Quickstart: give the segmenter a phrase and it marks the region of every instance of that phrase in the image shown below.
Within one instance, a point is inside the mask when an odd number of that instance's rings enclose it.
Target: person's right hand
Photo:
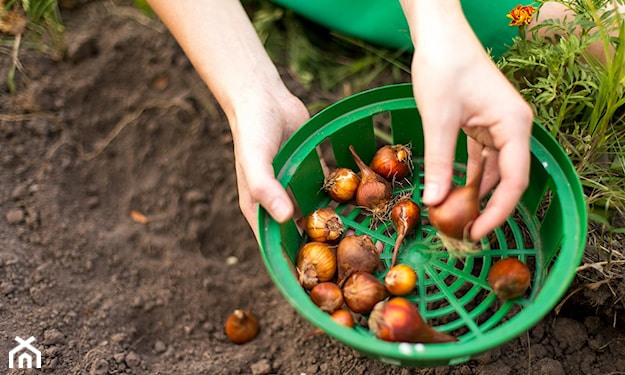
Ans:
[[[250,100],[239,106],[236,110],[235,116],[229,119],[233,137],[240,208],[258,239],[257,214],[258,205],[262,205],[277,222],[284,222],[292,217],[294,211],[294,207],[286,191],[275,177],[272,162],[280,147],[296,129],[300,127],[309,117],[309,113],[303,103],[284,89],[283,91],[277,90],[256,91],[249,96]]]
[[[258,238],[257,215],[258,204],[262,205],[276,221],[284,222],[293,215],[294,207],[286,191],[275,178],[272,162],[283,142],[308,119],[309,115],[303,103],[291,94],[284,84],[275,66],[269,57],[240,1],[234,0],[172,1],[164,0],[148,0],[152,8],[167,26],[180,44],[201,77],[205,81],[226,115],[233,135],[239,203],[241,210]]]
[[[467,23],[457,0],[418,1],[407,0],[402,3],[411,27],[415,51],[412,66],[413,87],[416,101],[422,118],[425,142],[425,183],[423,202],[427,205],[438,205],[449,192],[451,185],[453,161],[458,134],[461,128],[469,137],[469,174],[484,147],[492,149],[481,190],[483,194],[500,180],[484,210],[472,225],[470,234],[473,241],[481,238],[503,223],[512,212],[528,184],[530,159],[529,145],[533,116],[531,108],[494,64]]]

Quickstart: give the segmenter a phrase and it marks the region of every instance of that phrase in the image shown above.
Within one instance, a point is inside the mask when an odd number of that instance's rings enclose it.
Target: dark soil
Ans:
[[[21,54],[16,93],[10,95],[4,83],[0,89],[0,373],[101,374],[485,374],[625,374],[625,333],[611,298],[592,306],[582,291],[567,301],[559,314],[551,314],[523,336],[464,364],[433,369],[400,368],[372,360],[324,335],[306,336],[314,327],[296,313],[274,285],[264,265],[255,240],[238,208],[232,142],[226,119],[174,40],[159,22],[145,17],[128,3],[94,2],[63,12],[67,52],[59,61],[25,49]],[[245,345],[233,345],[224,334],[224,319],[236,308],[252,309],[262,327],[258,338]],[[42,370],[8,370],[8,355],[17,337],[37,339],[33,344],[43,352]],[[318,99],[337,100],[332,94],[306,91],[285,73],[284,78],[306,103]],[[5,46],[0,55],[0,77],[7,77],[11,53]],[[147,223],[130,214],[133,210],[146,216]]]

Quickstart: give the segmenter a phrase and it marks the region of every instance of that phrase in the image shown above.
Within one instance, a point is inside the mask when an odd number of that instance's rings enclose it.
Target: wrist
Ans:
[[[229,121],[232,121],[243,116],[247,112],[257,112],[261,109],[274,108],[279,101],[279,99],[290,95],[283,82],[276,72],[276,77],[271,77],[270,75],[263,77],[258,74],[253,74],[246,78],[241,76],[227,84],[222,80],[220,85],[208,85],[213,93]]]
[[[443,39],[452,40],[463,37],[467,35],[474,35],[472,30],[464,14],[459,0],[400,0],[404,12],[410,28],[411,35],[415,48],[419,48],[423,45],[427,45],[430,40],[436,43]],[[459,44],[456,43],[450,43],[450,46]]]
[[[264,138],[268,133],[280,134],[279,141],[284,143],[290,134],[302,125],[309,117],[308,110],[301,100],[290,92],[286,87],[282,85],[282,89],[269,89],[265,87],[257,89],[250,89],[247,94],[240,97],[228,115],[228,122],[235,142],[254,133]]]

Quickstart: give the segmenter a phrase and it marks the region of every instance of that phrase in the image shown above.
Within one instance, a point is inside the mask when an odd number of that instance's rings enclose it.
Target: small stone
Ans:
[[[25,213],[23,209],[19,208],[8,210],[5,216],[7,221],[9,225],[15,225],[23,223],[25,219]]]
[[[125,357],[124,361],[127,366],[132,369],[132,368],[136,368],[140,366],[141,361],[139,356],[134,352],[129,352]]]
[[[28,187],[24,185],[17,185],[13,190],[11,196],[13,200],[19,200],[26,197],[28,194]]]
[[[3,281],[5,282],[0,282],[0,293],[5,295],[9,295],[10,294],[18,288],[12,283],[7,281]]]
[[[206,196],[203,191],[196,189],[192,189],[194,190],[189,190],[185,195],[185,201],[191,204],[198,203],[204,201],[206,201]]]
[[[119,344],[120,343],[124,342],[127,338],[127,334],[123,333],[116,333],[111,336],[111,340],[114,342]]]
[[[165,352],[167,348],[166,344],[162,341],[161,340],[157,340],[154,344],[154,351],[159,354]]]
[[[251,365],[251,367],[252,375],[267,375],[271,373],[271,364],[268,359],[263,359]]]
[[[226,265],[230,266],[235,265],[238,263],[238,258],[235,256],[230,256],[226,258]]]
[[[43,343],[46,345],[57,345],[64,344],[66,341],[65,335],[61,332],[59,330],[52,328],[54,329],[49,329],[44,332],[44,336]]]
[[[538,361],[532,366],[533,370],[532,373],[544,375],[565,375],[565,373],[562,364],[558,361],[554,359],[550,358],[543,358]]]
[[[92,209],[96,208],[99,204],[100,203],[99,198],[100,197],[95,196],[91,196],[86,199],[86,202],[87,208]]]
[[[61,354],[63,350],[58,346],[52,346],[43,350],[43,356],[46,358],[55,358]]]
[[[113,355],[113,358],[118,364],[123,362],[125,358],[125,353],[121,352],[123,353],[117,353]]]
[[[305,369],[306,374],[307,373],[314,374],[317,374],[319,370],[319,366],[314,364],[309,366]]]
[[[101,359],[96,359],[92,362],[89,374],[92,375],[107,375],[109,371],[109,367],[108,362],[107,360],[99,358]]]

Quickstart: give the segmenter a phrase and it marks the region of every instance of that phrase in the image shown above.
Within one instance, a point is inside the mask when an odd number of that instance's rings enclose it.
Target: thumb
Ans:
[[[237,164],[237,175],[240,207],[245,217],[256,233],[257,207],[258,204],[264,208],[277,221],[282,223],[292,217],[294,209],[293,203],[286,191],[279,182],[275,179],[271,165],[266,163],[260,162],[256,163],[250,162],[250,167],[244,168]]]

